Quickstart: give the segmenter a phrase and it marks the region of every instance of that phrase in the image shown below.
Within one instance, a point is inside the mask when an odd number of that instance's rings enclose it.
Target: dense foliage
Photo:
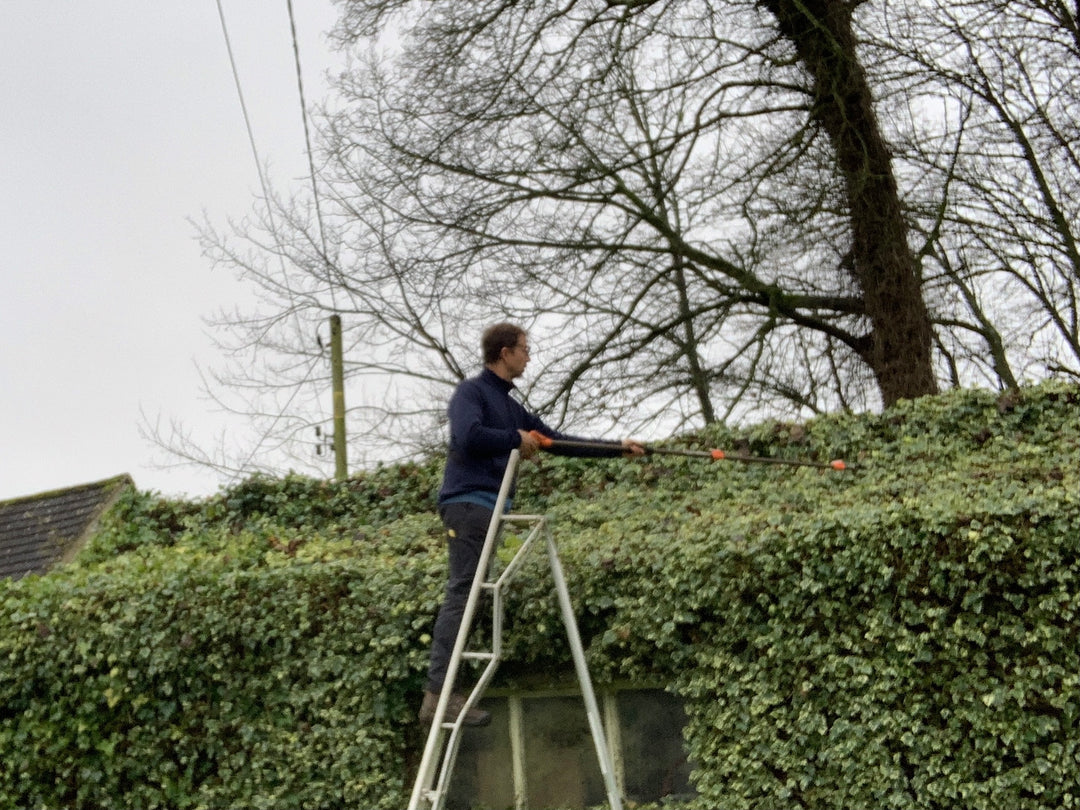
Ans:
[[[545,458],[522,472],[518,507],[551,514],[597,681],[661,681],[688,700],[687,742],[702,806],[730,808],[1060,808],[1080,805],[1080,387],[1050,384],[1013,393],[961,392],[899,404],[881,416],[828,416],[806,424],[767,423],[737,434],[721,430],[680,438],[679,446],[717,446],[758,455],[856,463],[848,473],[660,456],[630,461]],[[395,808],[406,804],[409,766],[420,742],[414,717],[446,560],[431,503],[441,465],[430,464],[387,467],[338,485],[298,478],[256,479],[198,503],[174,503],[144,492],[127,496],[77,561],[49,575],[0,584],[0,808],[110,807]],[[566,672],[568,655],[540,560],[514,598],[505,679],[524,669]]]

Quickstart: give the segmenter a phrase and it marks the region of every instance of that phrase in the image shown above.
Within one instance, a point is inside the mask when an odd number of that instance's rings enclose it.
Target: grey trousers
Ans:
[[[493,513],[490,509],[471,503],[449,503],[440,508],[440,516],[446,529],[449,557],[449,573],[444,598],[434,626],[426,690],[441,693],[450,660]]]

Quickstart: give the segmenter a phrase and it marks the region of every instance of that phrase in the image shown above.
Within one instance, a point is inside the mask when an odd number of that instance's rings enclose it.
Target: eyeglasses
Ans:
[[[525,355],[530,356],[530,348],[527,344],[523,345],[518,344],[513,348],[523,351]]]

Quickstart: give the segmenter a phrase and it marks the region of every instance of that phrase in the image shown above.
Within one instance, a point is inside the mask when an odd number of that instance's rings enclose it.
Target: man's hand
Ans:
[[[646,450],[644,446],[635,440],[625,439],[621,441],[624,449],[624,455],[629,456],[641,456],[646,454]]]
[[[540,451],[540,445],[537,439],[529,432],[522,430],[518,430],[521,437],[521,442],[518,448],[522,459],[529,459],[535,456]]]

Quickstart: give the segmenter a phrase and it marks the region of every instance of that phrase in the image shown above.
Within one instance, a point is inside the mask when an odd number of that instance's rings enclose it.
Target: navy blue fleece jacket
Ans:
[[[514,386],[486,367],[478,376],[464,380],[458,385],[448,405],[450,436],[447,460],[438,499],[439,504],[478,493],[485,493],[492,504],[499,490],[511,450],[519,447],[521,440],[518,430],[536,431],[554,439],[573,440],[579,438],[555,431],[509,395]],[[566,455],[613,457],[623,454],[620,446],[610,449],[565,448],[562,453]]]

